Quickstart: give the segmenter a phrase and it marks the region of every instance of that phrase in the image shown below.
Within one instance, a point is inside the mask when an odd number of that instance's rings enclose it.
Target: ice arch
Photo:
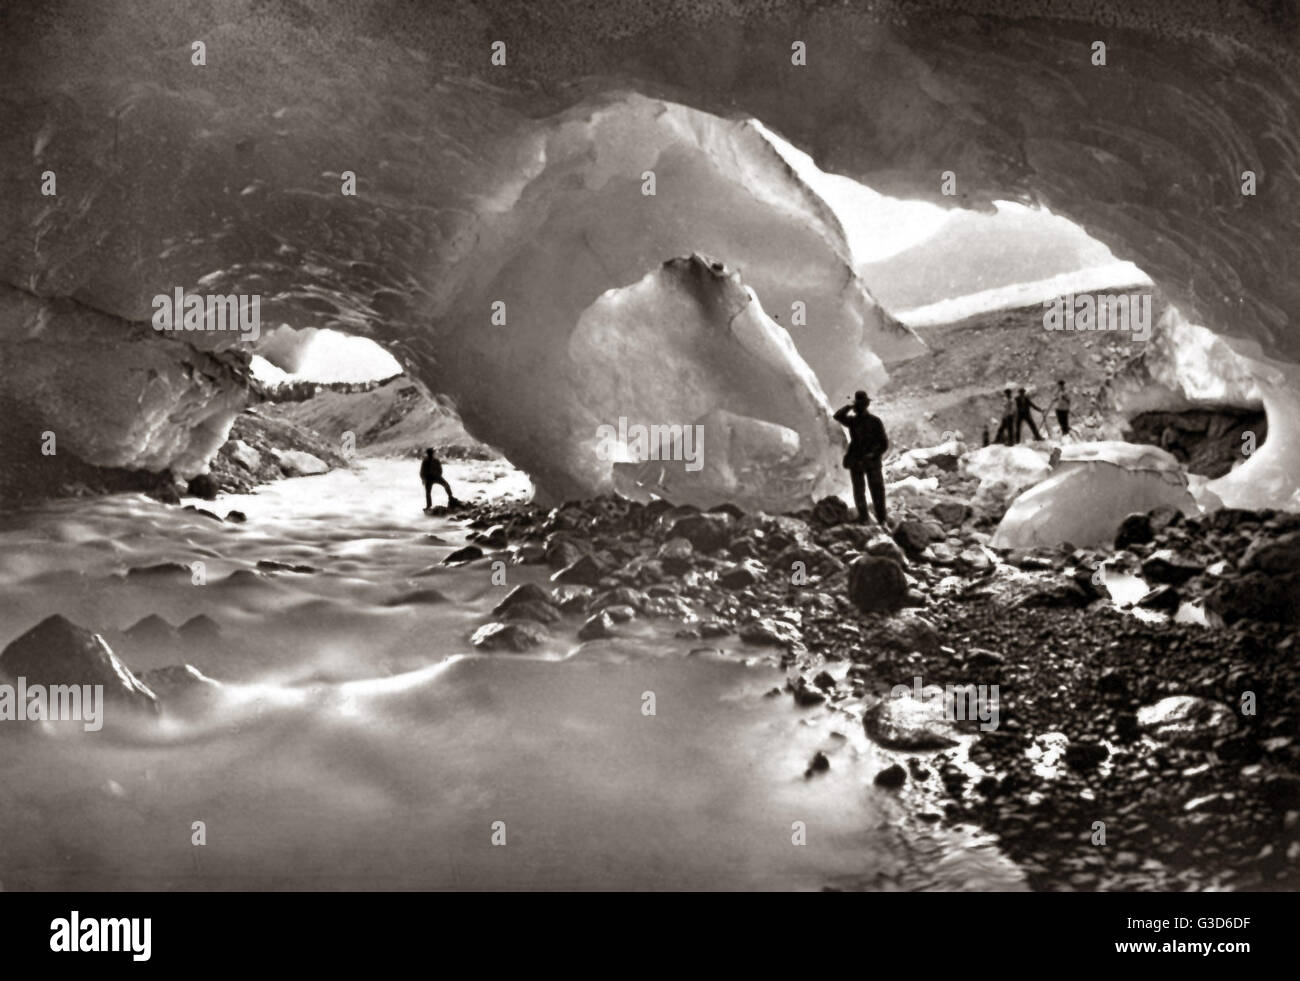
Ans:
[[[37,368],[63,358],[71,370],[87,353],[59,339],[83,329],[139,337],[153,295],[179,285],[262,292],[266,318],[373,335],[434,388],[455,395],[469,430],[500,447],[562,494],[589,489],[534,426],[564,401],[558,383],[567,351],[560,337],[605,290],[629,286],[671,256],[709,250],[740,272],[774,316],[811,289],[835,312],[809,321],[857,328],[882,362],[910,339],[882,317],[842,265],[835,222],[749,138],[738,118],[755,117],[832,170],[886,193],[979,209],[999,198],[1046,205],[1145,270],[1186,316],[1247,357],[1270,416],[1294,410],[1300,296],[1300,82],[1297,17],[1291,6],[1155,0],[1142,5],[1064,0],[893,0],[866,6],[617,0],[578,9],[509,1],[486,7],[384,0],[340,6],[311,0],[214,0],[199,12],[159,0],[111,0],[87,7],[9,4],[0,49],[11,83],[0,109],[0,150],[29,181],[0,202],[0,279],[27,299],[5,303],[0,342],[11,397],[34,398],[49,382]],[[220,428],[214,400],[180,372],[163,388],[146,371],[99,373],[97,403],[122,409],[102,416],[156,440],[82,434],[68,412],[69,443],[99,460],[192,460]],[[1227,482],[1228,502],[1257,485],[1271,501],[1290,500],[1297,483],[1291,430],[1275,426],[1263,450]],[[831,396],[839,396],[841,354],[857,375],[874,364],[830,332],[790,336]],[[661,211],[613,209],[653,168]],[[706,180],[706,199],[672,200],[673,173]],[[513,327],[493,336],[489,304],[504,299]],[[191,66],[188,45],[203,34],[209,66]],[[506,40],[508,64],[495,69],[487,57],[493,40]],[[58,173],[58,197],[39,195],[43,172]],[[742,254],[764,232],[784,247]],[[943,172],[956,175],[957,196],[940,195]],[[792,41],[806,43],[807,64],[791,64]],[[357,175],[358,195],[340,193],[344,171]],[[156,342],[210,349],[211,337]],[[157,417],[127,426],[131,404]],[[1092,64],[1095,41],[1107,44],[1107,64]],[[1254,175],[1256,194],[1242,194],[1244,172]]]

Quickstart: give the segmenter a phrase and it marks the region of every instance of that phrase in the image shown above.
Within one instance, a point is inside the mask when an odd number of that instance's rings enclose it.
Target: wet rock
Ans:
[[[628,606],[637,611],[644,610],[648,602],[648,596],[642,591],[629,587],[619,587],[602,592],[592,600],[587,608],[589,612],[595,612],[601,609],[622,605]]]
[[[800,676],[794,680],[791,686],[794,699],[797,704],[804,707],[809,707],[823,703],[826,697],[825,693],[813,686],[804,677]]]
[[[602,610],[586,620],[579,630],[577,635],[579,640],[585,641],[610,637],[615,635],[615,623],[607,610]]]
[[[739,638],[746,643],[764,645],[790,645],[802,642],[799,632],[792,624],[771,618],[763,618],[744,624],[740,629]]]
[[[213,512],[187,504],[182,510],[186,511],[198,516],[204,517],[217,522],[223,521],[218,515]]]
[[[529,602],[536,602],[551,606],[551,596],[546,590],[534,583],[516,585],[493,609],[491,613],[499,615],[514,605]]]
[[[530,621],[521,620],[506,622],[492,622],[481,627],[471,636],[471,644],[477,648],[489,651],[499,651],[524,652],[542,643],[548,635],[543,627]]]
[[[665,572],[671,575],[679,575],[691,569],[693,564],[695,553],[694,547],[688,539],[678,537],[667,540],[659,549],[657,555]]]
[[[56,614],[47,618],[10,643],[0,655],[0,674],[11,679],[24,678],[28,685],[103,685],[104,699],[118,705],[151,711],[156,710],[157,698],[116,656],[102,637],[73,623],[60,615]]]
[[[892,559],[865,555],[852,562],[849,572],[848,597],[861,612],[888,612],[897,610],[906,604],[908,589],[906,577],[901,566]]]
[[[719,584],[728,589],[742,589],[761,582],[768,573],[762,563],[752,559],[747,559],[720,574],[718,580]]]
[[[561,619],[560,611],[547,602],[535,600],[527,600],[513,603],[502,614],[506,620],[529,620],[545,624],[553,623]]]
[[[568,613],[585,612],[594,594],[592,587],[572,584],[567,584],[552,588],[550,595],[550,601],[562,611]]]
[[[597,586],[606,574],[606,568],[603,563],[591,554],[582,554],[578,559],[551,576],[551,581],[558,583],[569,583],[582,585]]]
[[[1142,562],[1142,575],[1150,582],[1179,585],[1204,572],[1205,568],[1202,563],[1168,549],[1162,549],[1153,553]]]
[[[511,557],[513,564],[541,564],[545,562],[545,550],[541,545],[534,543],[528,543],[515,548],[512,553]]]
[[[125,636],[138,643],[150,645],[169,643],[175,640],[177,636],[177,630],[164,619],[156,614],[150,614],[137,622],[123,632]]]
[[[198,614],[179,626],[177,630],[181,637],[188,642],[209,641],[219,638],[221,633],[220,625],[210,617],[204,614]]]
[[[585,549],[570,537],[560,534],[551,534],[544,544],[544,556],[546,564],[554,570],[561,570],[577,562],[585,553]]]
[[[204,674],[198,668],[188,664],[166,666],[143,672],[140,677],[142,682],[166,704],[181,700],[199,699],[217,694],[224,686],[219,682]]]
[[[257,569],[265,571],[280,572],[305,573],[313,573],[317,571],[315,567],[303,564],[293,564],[270,560],[259,560],[256,565]]]
[[[190,479],[187,485],[187,494],[206,500],[215,500],[219,489],[216,482],[210,474],[201,474]]]
[[[900,764],[894,764],[876,773],[873,783],[878,786],[891,790],[900,788],[906,783],[907,773]]]
[[[237,510],[232,510],[227,513],[224,520],[229,523],[244,523],[247,521],[247,517],[244,512]]]
[[[864,730],[871,739],[886,748],[906,750],[931,750],[947,748],[958,745],[957,730],[953,723],[944,717],[943,698],[919,700],[909,696],[885,698],[868,708],[863,717]]]
[[[671,533],[673,537],[681,537],[687,539],[697,551],[706,553],[715,551],[724,547],[730,539],[735,520],[727,513],[703,513],[688,515],[678,519],[672,526]]]
[[[629,622],[635,618],[637,612],[635,608],[629,605],[623,604],[617,604],[605,608],[604,612],[607,612],[612,619],[617,623]]]
[[[388,600],[383,604],[387,607],[391,607],[407,605],[427,605],[447,602],[447,597],[436,589],[428,588],[429,589],[416,590]]]
[[[1126,548],[1132,545],[1149,543],[1153,540],[1154,534],[1149,516],[1144,513],[1133,513],[1125,517],[1121,523],[1116,535],[1114,546],[1117,550]]]
[[[1231,736],[1239,727],[1235,714],[1226,705],[1201,697],[1189,695],[1169,696],[1152,705],[1144,706],[1137,711],[1137,721],[1140,728],[1154,738],[1174,745],[1187,746],[1203,745],[1218,737]]]
[[[443,559],[443,564],[451,566],[463,564],[482,558],[485,553],[481,547],[470,544],[452,552]]]

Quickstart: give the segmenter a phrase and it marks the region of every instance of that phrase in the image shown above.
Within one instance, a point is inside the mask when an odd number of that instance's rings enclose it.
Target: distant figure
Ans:
[[[1015,416],[1016,412],[1011,389],[1007,387],[1004,391],[1004,402],[1000,424],[994,442],[1012,446]]]
[[[1069,434],[1069,416],[1070,400],[1065,388],[1065,380],[1058,380],[1056,393],[1052,402],[1049,407],[1053,409],[1061,431],[1062,436]]]
[[[848,429],[850,438],[847,452],[843,459],[843,465],[850,473],[859,522],[865,523],[869,520],[865,496],[864,482],[869,487],[876,518],[883,527],[886,520],[885,486],[882,471],[882,458],[889,445],[883,424],[879,418],[867,412],[870,401],[865,390],[855,392],[853,404],[841,407],[834,415],[834,419]]]
[[[420,466],[420,474],[424,487],[426,502],[426,510],[432,509],[431,490],[433,485],[437,484],[442,486],[446,492],[448,499],[448,506],[457,506],[460,502],[455,498],[449,485],[442,474],[442,465],[434,456],[434,449],[428,448]]]
[[[1019,444],[1023,424],[1028,423],[1035,440],[1041,440],[1041,436],[1032,417],[1031,410],[1043,411],[1032,402],[1026,393],[1026,389],[1022,387],[1018,391],[1015,401],[1016,416],[1015,421],[1015,441]]]

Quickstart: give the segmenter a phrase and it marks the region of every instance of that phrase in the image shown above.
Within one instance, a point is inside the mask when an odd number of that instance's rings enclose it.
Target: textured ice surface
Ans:
[[[1082,547],[1112,543],[1122,519],[1130,513],[1146,511],[1161,505],[1171,505],[1191,515],[1200,511],[1188,488],[1186,476],[1174,456],[1156,447],[1108,441],[1064,447],[1060,462],[1048,478],[1017,497],[1001,520],[992,542],[994,547],[1013,548],[1056,545],[1066,541]]]
[[[650,448],[660,460],[647,462],[647,453],[632,439],[617,447],[616,460],[647,465],[621,469],[620,489],[631,493],[638,483],[642,491],[705,507],[730,500],[743,506],[775,510],[796,508],[830,491],[845,441],[815,375],[799,355],[787,331],[766,315],[754,293],[720,262],[698,254],[672,260],[628,287],[607,292],[583,313],[569,340],[566,386],[570,401],[551,444],[564,471],[596,489],[612,488],[611,456],[602,432],[624,432],[631,427],[688,427],[692,430],[691,458],[674,443]]]

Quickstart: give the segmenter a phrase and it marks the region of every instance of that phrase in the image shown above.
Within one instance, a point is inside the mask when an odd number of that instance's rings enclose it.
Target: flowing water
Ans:
[[[0,881],[6,889],[280,888],[335,889],[619,888],[808,889],[1022,888],[1023,877],[986,838],[917,819],[924,805],[877,789],[870,778],[888,762],[849,715],[768,694],[785,683],[777,652],[725,642],[714,652],[672,637],[677,623],[646,621],[618,640],[576,642],[577,619],[556,626],[549,642],[530,654],[478,653],[468,639],[509,587],[493,585],[488,562],[447,569],[440,560],[467,539],[460,524],[424,515],[409,461],[368,461],[354,470],[285,481],[205,507],[246,512],[245,524],[224,523],[136,495],[61,502],[7,516],[0,528],[0,646],[55,612],[95,631],[136,671],[188,662],[226,686],[209,701],[151,719],[113,719],[98,733],[70,723],[0,722]],[[527,495],[527,480],[498,464],[451,464],[447,475],[462,497]],[[121,631],[152,613],[175,625],[201,613],[217,621],[219,637],[136,640]],[[133,568],[203,562],[203,585],[186,569],[124,575]],[[545,567],[508,566],[509,585],[544,580]],[[392,605],[392,600],[435,588],[447,601]],[[829,771],[805,778],[807,761],[820,749],[832,761]],[[257,569],[259,560],[311,570]],[[199,821],[207,844],[195,845]]]

